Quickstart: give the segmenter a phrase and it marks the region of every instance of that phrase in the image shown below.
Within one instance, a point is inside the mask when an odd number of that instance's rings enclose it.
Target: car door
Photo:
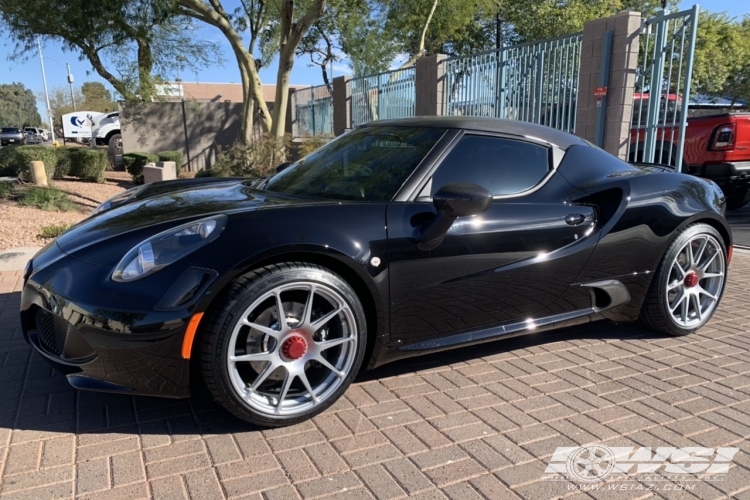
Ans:
[[[465,133],[432,171],[412,201],[389,203],[387,210],[391,305],[391,335],[393,342],[406,344],[519,321],[545,317],[579,308],[580,304],[562,300],[596,245],[594,208],[587,206],[570,204],[570,200],[583,196],[559,175],[555,175],[555,162],[560,160],[563,152],[550,145],[500,136]],[[431,198],[439,188],[446,184],[459,181],[477,184],[491,191],[494,198],[490,209],[481,216],[457,218],[442,243],[432,250],[420,250],[417,245],[420,226],[436,214]]]

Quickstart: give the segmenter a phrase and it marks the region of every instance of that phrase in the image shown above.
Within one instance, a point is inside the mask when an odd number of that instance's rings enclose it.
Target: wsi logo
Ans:
[[[73,116],[70,120],[72,125],[76,127],[82,128],[86,122],[87,120],[83,118],[77,116]]]
[[[728,473],[730,464],[739,448],[733,447],[710,448],[702,447],[657,447],[653,452],[651,447],[610,447],[596,444],[578,447],[558,447],[544,472],[555,476],[544,478],[550,480],[564,480],[591,483],[614,477],[619,480],[643,480],[637,475],[648,475],[647,480],[652,481],[694,480],[689,475],[699,475],[702,480],[718,480],[715,476]]]

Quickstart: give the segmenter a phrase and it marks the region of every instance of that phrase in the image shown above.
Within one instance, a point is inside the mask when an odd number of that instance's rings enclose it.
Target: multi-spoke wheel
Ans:
[[[309,264],[281,264],[255,271],[237,281],[232,287],[224,307],[207,321],[203,345],[203,370],[208,386],[222,405],[245,420],[263,425],[288,425],[313,416],[332,404],[345,390],[361,365],[366,341],[364,314],[356,294],[344,280],[327,270]]]
[[[704,224],[695,224],[687,228],[672,244],[666,254],[656,274],[642,313],[642,318],[646,324],[654,329],[675,335],[685,335],[703,326],[710,318],[717,308],[724,289],[727,269],[726,258],[727,252],[721,235],[711,226]]]

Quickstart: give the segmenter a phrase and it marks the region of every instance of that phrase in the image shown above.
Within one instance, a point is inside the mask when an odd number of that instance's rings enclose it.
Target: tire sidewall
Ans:
[[[288,269],[280,269],[252,282],[226,310],[220,321],[221,327],[219,332],[211,337],[210,359],[202,361],[213,363],[217,383],[223,402],[231,406],[230,410],[237,415],[242,415],[245,420],[264,426],[281,426],[292,425],[311,418],[325,410],[343,395],[362,365],[367,343],[367,329],[364,310],[354,290],[343,279],[329,271],[314,267],[300,267]],[[292,416],[272,416],[259,412],[244,401],[237,393],[231,381],[227,359],[227,351],[235,325],[243,318],[243,313],[261,296],[280,285],[296,282],[311,282],[321,284],[332,288],[338,292],[352,309],[358,333],[357,348],[354,361],[349,372],[338,388],[326,400],[307,412]]]
[[[727,248],[723,238],[715,228],[707,224],[699,223],[687,227],[672,243],[665,255],[661,271],[659,276],[658,291],[659,309],[666,318],[671,332],[676,335],[687,335],[696,331],[705,326],[707,322],[711,319],[718,309],[726,287],[728,275]],[[709,317],[699,324],[695,326],[687,328],[675,323],[666,300],[668,283],[672,262],[687,242],[696,236],[702,234],[711,235],[718,243],[722,251],[725,265],[723,282],[717,298],[717,302]]]

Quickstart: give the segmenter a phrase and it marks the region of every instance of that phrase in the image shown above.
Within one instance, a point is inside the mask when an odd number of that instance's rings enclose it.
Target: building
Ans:
[[[157,94],[165,97],[167,101],[172,101],[189,100],[197,102],[216,102],[241,103],[244,99],[242,87],[241,83],[225,82],[170,82],[166,84],[157,86]],[[272,105],[275,100],[276,85],[272,84],[264,84],[263,89],[264,99],[268,106]],[[290,85],[290,89],[293,90],[310,87],[302,85]]]

